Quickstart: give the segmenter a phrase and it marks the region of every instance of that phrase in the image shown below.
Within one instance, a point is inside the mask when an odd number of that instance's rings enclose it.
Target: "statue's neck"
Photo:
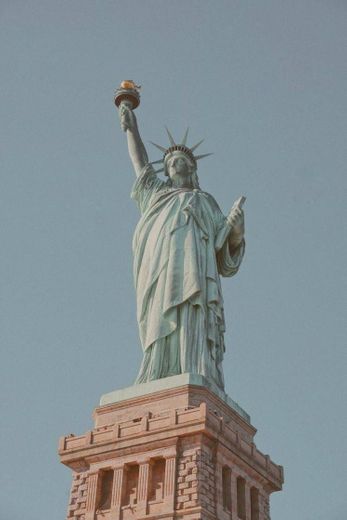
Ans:
[[[191,175],[185,176],[176,175],[171,179],[172,181],[172,187],[177,189],[182,188],[193,189],[193,184],[192,177]]]

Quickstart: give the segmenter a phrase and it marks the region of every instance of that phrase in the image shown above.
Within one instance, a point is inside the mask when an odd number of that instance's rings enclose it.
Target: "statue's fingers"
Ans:
[[[238,208],[238,212],[237,213],[240,220],[241,221],[243,220],[244,216],[243,210],[240,208]]]
[[[120,108],[121,112],[121,115],[125,116],[126,115],[129,113],[129,110],[126,104],[122,103]]]

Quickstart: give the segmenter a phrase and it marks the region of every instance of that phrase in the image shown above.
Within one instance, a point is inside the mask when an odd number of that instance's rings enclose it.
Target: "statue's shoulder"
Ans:
[[[158,188],[163,187],[165,183],[158,176],[151,163],[147,163],[142,170],[140,174],[137,179],[137,184],[143,188],[148,189],[152,188],[154,185]]]
[[[210,205],[213,209],[221,211],[219,206],[216,200],[210,193],[203,191],[201,191],[201,193],[208,201]]]
[[[136,180],[133,186],[131,193],[131,198],[138,201],[143,209],[149,205],[152,200],[152,196],[162,190],[165,186],[165,182],[158,178],[157,174],[154,170],[152,165],[149,163],[145,165],[145,166]]]

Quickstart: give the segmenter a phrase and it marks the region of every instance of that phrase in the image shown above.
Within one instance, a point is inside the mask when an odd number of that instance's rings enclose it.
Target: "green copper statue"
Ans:
[[[222,367],[225,325],[220,275],[230,277],[237,272],[244,254],[244,219],[241,207],[244,200],[243,196],[234,204],[228,216],[224,216],[214,198],[200,189],[197,173],[197,160],[210,154],[193,155],[201,142],[191,148],[187,146],[187,131],[181,143],[177,144],[168,130],[170,144],[168,148],[156,145],[164,155],[160,161],[150,162],[139,132],[131,98],[125,96],[118,103],[122,130],[126,132],[130,157],[137,177],[131,196],[137,202],[141,215],[133,237],[134,274],[137,297],[137,317],[144,356],[136,384],[188,372],[205,376],[211,384],[223,390],[224,382]],[[162,170],[168,180],[162,180],[152,165],[160,162],[164,164]]]

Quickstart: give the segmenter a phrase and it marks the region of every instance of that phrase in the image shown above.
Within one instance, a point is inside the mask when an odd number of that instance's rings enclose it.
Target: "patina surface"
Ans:
[[[236,201],[228,216],[224,215],[213,197],[200,189],[197,173],[197,161],[210,154],[194,155],[194,151],[200,143],[190,148],[186,145],[187,131],[181,143],[176,143],[168,130],[170,146],[166,148],[156,145],[163,153],[162,160],[150,162],[138,129],[136,118],[130,102],[122,101],[119,108],[121,127],[126,132],[130,157],[137,177],[131,196],[137,202],[141,215],[133,238],[134,275],[137,298],[137,316],[144,357],[136,382],[141,383],[183,373],[201,374],[220,389],[224,388],[222,362],[225,349],[224,341],[225,321],[220,276],[232,277],[238,270],[244,254],[244,218],[242,209],[243,197]],[[161,163],[166,180],[161,179],[152,164]]]

